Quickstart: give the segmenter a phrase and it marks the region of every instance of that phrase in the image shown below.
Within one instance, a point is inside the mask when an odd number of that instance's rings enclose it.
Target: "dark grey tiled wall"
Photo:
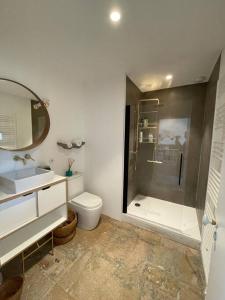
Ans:
[[[200,157],[202,135],[203,125],[204,107],[206,88],[206,84],[196,84],[186,86],[143,93],[142,98],[159,98],[162,105],[159,108],[159,119],[165,119],[188,118],[190,122],[190,129],[188,147],[185,151],[183,170],[183,179],[182,188],[178,188],[176,184],[172,185],[166,182],[167,179],[171,170],[166,164],[162,165],[152,165],[146,163],[147,159],[151,156],[152,146],[151,144],[142,144],[139,150],[137,171],[138,193],[189,206],[196,207],[196,195],[198,172]],[[179,172],[179,166],[172,171],[178,174]]]
[[[220,63],[220,58],[219,58],[213,70],[212,74],[210,78],[207,86],[205,106],[202,141],[201,154],[198,183],[197,190],[196,204],[199,223],[201,229],[201,224],[205,206],[205,201],[207,185],[209,165],[211,148],[211,144],[213,128],[213,124],[215,107],[216,96],[217,86],[217,82],[219,77]]]
[[[219,74],[220,58],[219,58],[214,68],[208,84],[197,84],[144,93],[143,94],[127,76],[126,104],[131,105],[130,144],[128,180],[128,205],[135,195],[139,193],[182,204],[189,206],[196,207],[200,224],[204,212],[205,202],[211,145],[217,83]],[[139,154],[137,162],[137,170],[135,173],[135,161],[132,153],[136,131],[135,108],[137,101],[142,98],[159,98],[161,103],[164,104],[160,109],[160,118],[190,118],[190,127],[189,144],[187,154],[185,158],[184,165],[186,175],[183,179],[183,190],[170,187],[170,191],[165,185],[160,185],[158,180],[169,171],[165,169],[162,174],[161,170],[146,163],[146,159],[152,155],[152,148],[145,144],[141,145],[139,149]]]

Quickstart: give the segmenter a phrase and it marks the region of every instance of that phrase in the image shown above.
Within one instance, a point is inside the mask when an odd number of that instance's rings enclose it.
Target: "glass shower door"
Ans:
[[[185,180],[187,156],[188,150],[189,122],[188,118],[176,118],[172,119],[163,119],[159,120],[159,133],[158,142],[155,146],[153,150],[153,157],[156,162],[153,167],[152,182],[151,184],[153,193],[156,193],[158,198],[172,202],[180,204],[184,204],[185,190]]]
[[[141,111],[139,121],[141,124],[139,131],[138,167],[138,186],[140,194],[179,204],[184,204],[185,193],[186,171],[188,148],[188,142],[190,127],[190,122],[189,118],[180,118],[174,117],[168,118],[166,114],[162,116],[155,114],[153,119],[153,112],[157,113],[161,106],[146,102],[140,105],[140,109]],[[145,127],[146,120],[149,120],[149,126]],[[148,132],[146,136],[146,131]]]

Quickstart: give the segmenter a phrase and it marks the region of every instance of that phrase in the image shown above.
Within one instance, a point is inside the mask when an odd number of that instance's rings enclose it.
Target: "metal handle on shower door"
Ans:
[[[179,175],[179,181],[178,182],[180,187],[181,183],[182,172],[183,158],[183,153],[181,153],[180,156],[180,160]]]
[[[133,155],[134,155],[135,159],[134,160],[135,164],[134,162],[134,168],[136,172],[137,166],[137,151],[130,151],[129,153]]]

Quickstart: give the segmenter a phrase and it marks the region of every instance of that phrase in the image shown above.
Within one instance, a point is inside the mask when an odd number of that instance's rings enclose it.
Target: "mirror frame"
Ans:
[[[17,81],[6,78],[0,78],[1,81],[8,81],[12,83],[14,83],[24,88],[30,92],[41,104],[42,109],[44,109],[46,117],[46,125],[41,136],[33,143],[29,146],[23,148],[15,149],[6,149],[2,147],[0,147],[0,150],[9,151],[23,151],[32,149],[38,146],[44,141],[48,134],[50,129],[50,119],[48,111],[44,103],[36,93],[31,90],[31,89]]]

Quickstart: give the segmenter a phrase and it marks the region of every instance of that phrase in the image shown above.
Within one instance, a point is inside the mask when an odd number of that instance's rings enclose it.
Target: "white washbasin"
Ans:
[[[17,193],[32,189],[44,184],[47,183],[53,179],[54,175],[54,171],[42,169],[40,168],[28,168],[24,169],[0,174],[0,188],[3,192],[8,193]]]

